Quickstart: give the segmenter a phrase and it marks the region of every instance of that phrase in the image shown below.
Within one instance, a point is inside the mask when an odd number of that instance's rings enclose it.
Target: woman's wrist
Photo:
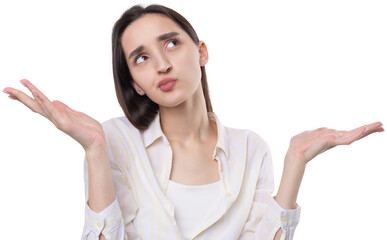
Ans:
[[[296,157],[296,155],[288,151],[286,154],[284,161],[284,169],[287,168],[294,168],[305,169],[308,161],[305,159],[299,158],[301,157]]]
[[[284,162],[284,167],[280,185],[277,194],[274,198],[281,207],[285,209],[295,209],[296,207],[297,198],[299,190],[304,173],[306,166],[306,164],[298,159],[294,158],[289,155],[287,155]]]
[[[95,154],[100,153],[108,150],[107,145],[107,144],[105,140],[98,140],[100,141],[96,141],[92,144],[86,148],[84,148],[86,154]]]
[[[108,162],[108,148],[106,143],[102,143],[98,145],[96,145],[94,146],[86,150],[85,149],[86,157],[86,158],[89,164],[105,162],[105,163]]]

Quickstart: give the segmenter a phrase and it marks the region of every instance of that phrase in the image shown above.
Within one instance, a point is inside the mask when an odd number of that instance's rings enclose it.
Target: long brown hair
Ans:
[[[116,94],[120,105],[129,121],[139,130],[146,130],[152,121],[153,121],[159,110],[159,106],[145,95],[142,96],[137,93],[132,85],[133,83],[133,79],[127,66],[124,52],[121,43],[121,38],[124,31],[131,23],[146,14],[153,13],[163,14],[178,24],[190,37],[197,45],[199,43],[199,39],[195,31],[189,22],[181,15],[175,11],[167,7],[161,5],[153,4],[145,8],[139,5],[136,5],[125,11],[119,20],[115,24],[113,28],[112,39],[112,48],[113,72]],[[202,75],[201,82],[206,104],[207,112],[213,112],[208,87],[205,67],[201,65],[201,71]]]

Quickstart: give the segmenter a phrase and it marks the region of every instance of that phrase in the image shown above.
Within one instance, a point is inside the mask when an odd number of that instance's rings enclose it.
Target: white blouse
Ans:
[[[140,131],[131,124],[125,116],[111,119],[102,123],[108,147],[116,199],[102,211],[98,213],[91,210],[87,203],[88,199],[88,169],[87,160],[85,155],[85,223],[82,235],[83,240],[98,240],[101,233],[107,240],[152,239],[185,239],[182,228],[178,224],[175,213],[176,209],[167,196],[167,192],[172,165],[173,152],[168,140],[162,131],[159,113],[146,130]],[[247,239],[263,240],[272,239],[280,227],[283,232],[281,240],[292,240],[295,229],[299,221],[301,208],[287,210],[282,208],[272,196],[274,189],[273,165],[269,148],[266,142],[257,134],[251,130],[226,127],[222,124],[214,113],[208,113],[209,119],[216,122],[218,137],[212,158],[218,160],[218,173],[220,177],[220,183],[224,191],[207,212],[204,217],[191,233],[191,239],[199,239],[203,240],[218,239],[226,240]]]
[[[167,189],[167,197],[175,207],[175,217],[177,224],[181,230],[183,235],[188,239],[192,239],[195,235],[196,229],[205,218],[206,215],[217,201],[220,199],[224,191],[222,188],[221,181],[203,185],[196,185],[194,186],[181,184],[170,180]]]

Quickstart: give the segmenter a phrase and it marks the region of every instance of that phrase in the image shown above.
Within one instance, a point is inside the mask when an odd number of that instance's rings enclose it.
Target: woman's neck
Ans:
[[[192,97],[176,107],[170,108],[160,106],[160,118],[162,130],[170,143],[177,143],[184,146],[188,146],[193,143],[201,142],[205,142],[215,134],[216,134],[216,124],[212,123],[208,118],[205,100],[201,87],[199,87]]]

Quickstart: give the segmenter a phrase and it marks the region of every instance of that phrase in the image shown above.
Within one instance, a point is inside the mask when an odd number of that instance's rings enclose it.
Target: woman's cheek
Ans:
[[[188,51],[181,55],[181,56],[177,62],[183,71],[193,77],[199,77],[200,79],[201,69],[200,71],[199,57],[197,53],[190,51]]]

